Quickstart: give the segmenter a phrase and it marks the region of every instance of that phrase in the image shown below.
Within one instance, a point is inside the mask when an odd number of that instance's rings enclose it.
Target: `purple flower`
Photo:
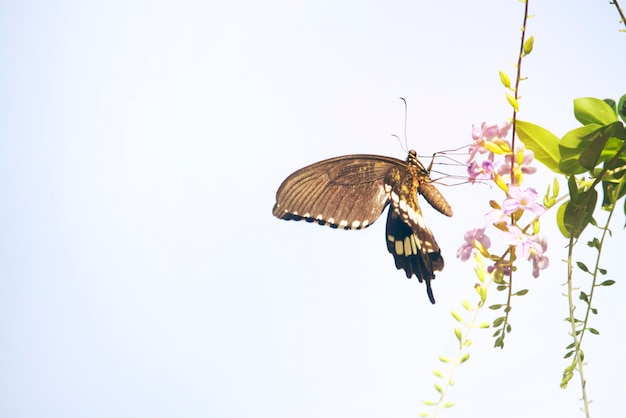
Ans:
[[[474,140],[483,139],[491,141],[495,138],[502,138],[506,137],[511,126],[510,122],[505,122],[503,125],[499,126],[496,124],[488,124],[484,121],[479,128],[474,125],[472,127],[472,136]]]
[[[478,180],[491,180],[494,178],[495,166],[493,162],[489,160],[485,160],[479,165],[476,161],[472,161],[468,167],[469,181],[473,183]]]
[[[509,219],[505,213],[500,209],[493,209],[485,215],[485,223],[488,224],[495,224],[493,225],[504,223],[508,223]]]
[[[544,254],[547,249],[547,237],[543,236],[543,237],[536,239],[541,251],[537,251],[535,246],[531,249],[531,253],[529,259],[533,265],[533,272],[532,270],[533,277],[537,278],[539,275],[539,270],[543,270],[549,266],[549,259]]]
[[[458,249],[457,253],[457,257],[463,261],[467,261],[472,253],[477,247],[477,242],[479,242],[485,249],[490,247],[491,243],[489,237],[484,234],[485,228],[477,228],[472,230],[465,233],[464,236],[465,243]]]
[[[534,174],[536,171],[536,167],[531,166],[534,159],[534,152],[531,150],[526,150],[520,146],[516,152],[515,169],[516,171],[520,171],[524,174]],[[498,174],[503,175],[510,174],[512,156],[513,155],[509,154],[505,156],[505,162],[501,164],[498,170]]]
[[[504,240],[507,245],[511,245],[516,247],[516,251],[523,258],[527,259],[530,254],[530,247],[534,244],[532,236],[526,235],[521,229],[516,226],[509,225],[508,228],[508,232],[504,232]]]
[[[508,245],[512,245],[516,247],[516,251],[520,256],[520,258],[527,259],[533,263],[533,271],[532,273],[535,278],[539,276],[539,270],[546,269],[549,265],[549,258],[543,254],[547,249],[547,239],[544,237],[540,238],[535,235],[527,235],[519,228],[515,226],[509,226],[508,230],[505,234],[505,240]]]
[[[469,148],[470,155],[467,162],[471,162],[475,157],[477,153],[484,154],[488,152],[493,152],[494,146],[490,146],[489,142],[502,142],[503,140],[508,134],[511,124],[507,122],[501,126],[494,124],[489,125],[485,122],[483,122],[480,127],[473,125],[472,130],[472,137],[474,141]],[[495,148],[500,148],[502,147],[496,144]]]
[[[509,215],[521,209],[530,211],[540,217],[546,210],[542,205],[536,202],[538,195],[534,189],[529,188],[522,192],[518,186],[514,185],[508,185],[508,198],[503,201],[502,208],[504,214]]]

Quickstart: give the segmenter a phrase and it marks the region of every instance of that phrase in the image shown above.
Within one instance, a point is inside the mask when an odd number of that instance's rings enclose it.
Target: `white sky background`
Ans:
[[[511,115],[497,73],[502,68],[513,77],[523,5],[514,0],[428,2],[196,2],[3,2],[0,6],[0,218],[0,415],[10,417],[249,417],[415,417],[425,398],[435,398],[433,368],[440,368],[437,356],[455,354],[454,323],[449,313],[465,296],[474,302],[472,266],[454,258],[465,232],[480,223],[490,198],[501,200],[501,194],[484,186],[442,187],[456,214],[449,220],[423,204],[425,216],[442,249],[447,265],[433,284],[437,305],[428,304],[424,285],[396,270],[384,241],[385,215],[367,231],[347,232],[276,219],[270,214],[279,183],[294,170],[324,158],[351,153],[373,153],[405,158],[406,153],[389,134],[403,134],[404,110],[399,95],[409,100],[408,145],[423,155],[468,144],[473,123],[502,121]],[[470,361],[459,368],[449,399],[458,405],[443,416],[472,417],[582,416],[578,376],[566,392],[558,388],[569,338],[564,293],[566,243],[550,225],[555,213],[547,214],[543,229],[550,237],[551,268],[535,280],[524,266],[516,280],[531,293],[515,301],[505,350],[493,350],[492,330],[474,333]],[[535,50],[525,62],[520,118],[538,123],[559,135],[577,126],[572,113],[572,99],[585,96],[617,98],[626,91],[626,37],[611,4],[580,1],[531,2],[529,33],[536,37]],[[586,337],[587,379],[594,417],[620,416],[626,396],[623,361],[624,287],[618,257],[624,252],[623,215],[618,214],[603,265],[618,283],[597,293],[598,316],[591,323],[602,335]],[[543,193],[552,176],[544,170],[528,181]],[[504,296],[491,289],[489,304],[502,302]],[[480,320],[493,320],[493,312],[485,312]]]

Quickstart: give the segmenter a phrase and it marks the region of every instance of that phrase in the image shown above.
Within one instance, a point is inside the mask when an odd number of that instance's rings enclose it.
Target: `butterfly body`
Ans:
[[[368,227],[379,217],[386,207],[390,205],[386,229],[387,250],[394,256],[396,267],[405,270],[407,278],[416,276],[420,282],[425,280],[430,301],[434,303],[430,281],[435,278],[434,272],[442,270],[444,265],[439,247],[424,220],[417,198],[421,193],[433,207],[445,215],[452,216],[452,210],[441,194],[431,183],[429,173],[419,161],[416,152],[411,149],[406,161],[384,156],[360,154],[333,158],[316,163],[296,171],[283,182],[277,191],[273,214],[280,219],[291,220],[303,220],[342,229],[360,229]]]

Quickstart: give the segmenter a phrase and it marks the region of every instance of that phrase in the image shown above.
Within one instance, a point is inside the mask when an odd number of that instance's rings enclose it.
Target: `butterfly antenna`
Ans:
[[[404,130],[404,135],[405,151],[409,152],[408,151],[407,134],[407,126],[408,112],[408,108],[407,101],[402,97],[399,98],[404,102],[405,111]]]
[[[404,147],[401,140],[399,136],[395,134],[391,134],[391,136],[396,138],[397,139],[400,146],[405,152],[408,152]]]

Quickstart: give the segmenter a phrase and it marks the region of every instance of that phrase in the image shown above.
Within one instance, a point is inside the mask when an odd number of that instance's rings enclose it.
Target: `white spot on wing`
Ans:
[[[408,212],[410,217],[412,211],[411,209],[409,213],[409,211],[409,210],[405,201],[404,200],[400,200],[402,201],[399,201],[399,207],[402,212]]]

